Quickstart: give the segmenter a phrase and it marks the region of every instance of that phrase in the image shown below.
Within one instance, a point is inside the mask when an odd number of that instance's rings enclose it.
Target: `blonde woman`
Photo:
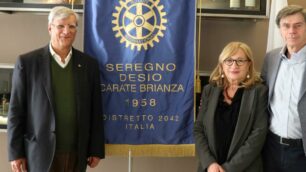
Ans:
[[[194,134],[197,154],[199,159],[199,163],[198,172],[261,172],[262,168],[261,151],[264,144],[267,131],[267,88],[261,84],[261,80],[254,68],[254,61],[251,50],[245,43],[239,42],[230,42],[223,50],[220,55],[218,64],[211,74],[209,84],[203,90],[200,110],[194,128]]]

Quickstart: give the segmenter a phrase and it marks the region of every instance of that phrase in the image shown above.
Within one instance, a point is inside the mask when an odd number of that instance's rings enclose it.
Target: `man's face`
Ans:
[[[306,44],[306,26],[304,18],[301,13],[299,13],[285,17],[280,20],[280,29],[282,37],[286,43],[288,48],[298,51]]]
[[[77,31],[77,25],[76,18],[74,15],[70,15],[69,17],[63,19],[59,19],[55,18],[52,23],[48,25],[48,29],[51,39],[51,43],[53,48],[57,50],[68,49],[66,48],[71,48],[75,38]]]

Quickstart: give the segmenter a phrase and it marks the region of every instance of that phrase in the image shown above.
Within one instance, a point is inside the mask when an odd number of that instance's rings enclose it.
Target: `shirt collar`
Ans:
[[[291,53],[291,57],[290,61],[291,59],[293,62],[297,62],[298,63],[306,61],[306,44],[304,47],[297,52],[292,54]],[[287,47],[285,46],[281,49],[280,53],[282,57],[283,60],[289,60],[289,59],[288,59],[286,54],[287,52]]]
[[[70,50],[66,58],[65,57],[65,62],[64,64],[61,60],[61,57],[56,53],[52,47],[51,43],[50,41],[49,48],[50,53],[56,62],[63,68],[65,68],[69,62],[72,56],[72,47]]]

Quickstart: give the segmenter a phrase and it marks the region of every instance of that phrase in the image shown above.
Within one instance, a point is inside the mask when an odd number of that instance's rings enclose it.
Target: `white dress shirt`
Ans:
[[[298,106],[299,96],[301,89],[302,80],[304,72],[306,65],[306,46],[304,46],[299,52],[292,54],[290,59],[287,58],[285,54],[287,48],[283,48],[281,52],[282,57],[276,80],[270,105],[272,112],[270,130],[274,133],[282,137],[296,139],[302,138],[302,133],[300,120],[298,111],[297,106]]]
[[[60,66],[63,68],[65,68],[69,62],[72,56],[72,49],[70,49],[70,50],[66,58],[65,57],[65,62],[63,62],[61,58],[53,49],[51,45],[51,42],[49,45],[49,49],[52,56],[59,65]]]

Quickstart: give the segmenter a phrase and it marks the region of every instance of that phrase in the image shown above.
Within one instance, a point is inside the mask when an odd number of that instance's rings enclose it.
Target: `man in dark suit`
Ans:
[[[269,106],[270,122],[269,131],[264,149],[264,167],[266,172],[287,172],[291,171],[298,172],[305,172],[306,168],[306,69],[306,10],[299,6],[286,6],[277,14],[276,23],[280,30],[281,35],[286,44],[285,46],[271,51],[266,55],[262,72],[262,76],[269,88]]]
[[[9,161],[14,172],[25,170],[33,172],[60,172],[58,171],[81,172],[86,171],[87,165],[91,167],[96,167],[101,159],[104,158],[104,134],[101,102],[99,70],[98,63],[94,59],[72,47],[77,32],[78,16],[75,12],[68,8],[64,7],[56,7],[51,10],[48,19],[48,29],[51,39],[50,44],[45,47],[35,50],[20,56],[15,65],[12,82],[13,82],[8,120],[8,147]]]

